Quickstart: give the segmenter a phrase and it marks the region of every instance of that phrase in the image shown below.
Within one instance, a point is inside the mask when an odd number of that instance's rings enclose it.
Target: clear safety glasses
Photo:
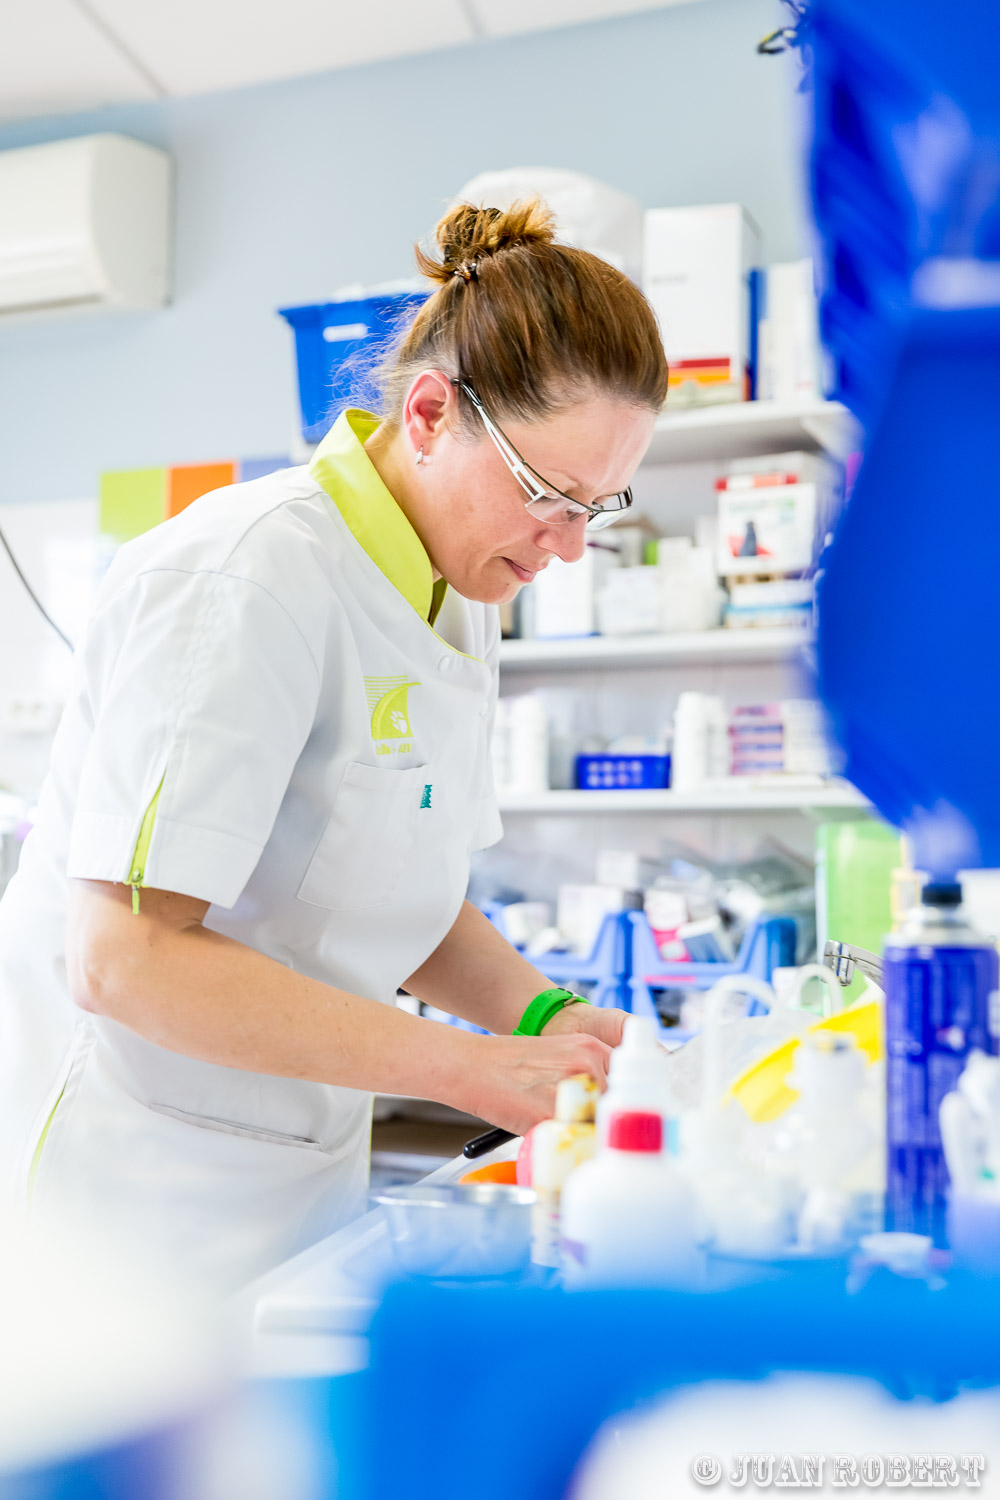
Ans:
[[[588,505],[565,494],[544,480],[532,470],[487,412],[474,389],[464,380],[452,380],[453,384],[465,395],[475,408],[490,438],[507,467],[528,498],[524,506],[532,515],[549,524],[561,524],[586,515],[587,530],[597,530],[613,524],[632,504],[632,493],[630,488],[602,499],[596,504]]]

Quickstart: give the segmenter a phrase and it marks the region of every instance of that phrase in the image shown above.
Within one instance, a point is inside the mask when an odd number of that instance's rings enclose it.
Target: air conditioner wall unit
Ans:
[[[171,160],[165,151],[117,134],[101,134],[0,152],[0,319],[100,310],[157,308],[168,300]]]

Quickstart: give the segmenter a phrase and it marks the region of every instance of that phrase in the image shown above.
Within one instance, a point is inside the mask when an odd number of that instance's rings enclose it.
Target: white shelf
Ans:
[[[838,781],[823,783],[783,785],[747,777],[709,784],[696,792],[684,793],[670,790],[612,791],[558,790],[523,796],[501,796],[499,800],[502,814],[659,813],[664,814],[702,813],[747,813],[781,811],[798,811],[806,814],[835,813],[861,816],[871,809],[868,801],[849,784]]]
[[[750,457],[774,452],[823,449],[841,458],[860,445],[860,427],[847,409],[839,403],[821,401],[793,404],[764,401],[754,401],[666,411],[657,421],[652,441],[643,461],[644,466]]]
[[[813,640],[812,632],[800,627],[723,629],[697,633],[617,637],[594,636],[558,639],[505,640],[501,642],[499,660],[503,673],[549,668],[590,669],[635,665],[703,664],[727,662],[759,662],[791,659]]]

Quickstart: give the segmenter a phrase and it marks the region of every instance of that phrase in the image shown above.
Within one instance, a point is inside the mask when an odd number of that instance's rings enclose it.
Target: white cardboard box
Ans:
[[[806,572],[814,563],[817,509],[817,486],[813,483],[776,484],[768,486],[743,485],[730,481],[730,487],[718,491],[718,513],[719,517],[717,567],[721,577],[743,577]]]
[[[555,557],[537,577],[531,586],[534,611],[534,633],[537,638],[552,638],[590,635],[597,631],[597,596],[610,570],[619,566],[620,558],[617,551],[589,542],[580,561],[569,564]]]
[[[761,273],[758,336],[758,361],[757,398],[787,403],[815,400],[822,394],[821,357],[813,263],[810,258],[770,265]]]
[[[760,262],[760,230],[740,204],[716,204],[693,207],[652,209],[645,214],[644,253],[644,288],[659,321],[670,368],[670,404],[674,406],[739,401],[747,399],[750,346],[750,273]]]

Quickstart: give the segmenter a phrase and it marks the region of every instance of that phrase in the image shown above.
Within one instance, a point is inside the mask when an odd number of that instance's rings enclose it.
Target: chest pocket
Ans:
[[[333,911],[357,910],[383,905],[393,897],[412,847],[427,778],[426,767],[390,770],[353,762],[347,765],[325,829],[297,893],[301,901]]]

